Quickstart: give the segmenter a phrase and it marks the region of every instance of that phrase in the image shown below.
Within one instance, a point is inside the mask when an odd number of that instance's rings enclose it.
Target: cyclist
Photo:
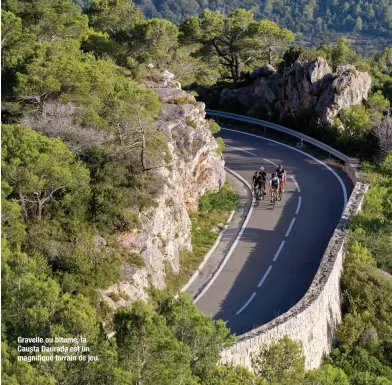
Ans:
[[[284,191],[285,184],[286,180],[286,173],[282,165],[279,165],[277,169],[276,170],[277,177],[279,178],[281,184],[282,190],[283,193]]]
[[[267,175],[265,171],[264,172],[264,167],[260,167],[260,169],[259,176],[261,177],[261,181],[264,191],[264,196],[266,193],[265,194],[266,189],[266,183]]]
[[[254,194],[256,191],[256,187],[259,191],[261,187],[261,179],[260,175],[258,171],[256,171],[252,179],[253,191]]]
[[[278,196],[280,180],[278,176],[274,173],[272,173],[272,176],[270,180],[270,189],[271,199],[271,203],[273,203],[273,192],[276,191]]]

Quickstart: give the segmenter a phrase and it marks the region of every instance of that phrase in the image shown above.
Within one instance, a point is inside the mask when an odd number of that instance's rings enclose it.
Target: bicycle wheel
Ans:
[[[262,186],[261,189],[261,199],[264,200],[265,191],[264,190],[264,186]]]
[[[272,202],[273,200],[272,205],[272,209],[274,209],[276,200],[277,199],[276,196],[276,191],[275,189],[273,193],[273,197]]]
[[[258,190],[256,186],[254,188],[254,194],[255,202],[256,206],[258,203],[258,199],[259,201],[258,196]]]
[[[282,188],[280,185],[279,190],[279,201],[281,201],[282,195]]]

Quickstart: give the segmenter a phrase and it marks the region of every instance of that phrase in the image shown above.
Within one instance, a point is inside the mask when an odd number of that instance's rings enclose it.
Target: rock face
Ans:
[[[243,106],[248,114],[253,114],[256,110],[264,112],[266,118],[278,114],[280,120],[289,117],[295,117],[298,112],[312,110],[329,126],[341,111],[355,104],[360,104],[367,98],[371,85],[371,76],[366,72],[359,72],[352,66],[347,65],[338,67],[335,73],[332,73],[325,59],[319,56],[316,60],[302,64],[298,61],[291,67],[284,69],[283,74],[279,74],[269,65],[257,69],[250,75],[253,81],[250,85],[235,89],[224,89],[220,94],[220,106],[224,106],[234,102]]]
[[[162,195],[158,198],[156,207],[140,214],[141,230],[130,233],[124,233],[121,238],[123,244],[129,251],[142,255],[146,267],[139,269],[133,268],[125,263],[122,268],[124,280],[102,292],[103,297],[114,307],[126,306],[127,301],[138,299],[147,299],[146,289],[152,285],[160,289],[165,288],[165,271],[179,272],[180,265],[179,257],[181,251],[191,250],[191,223],[187,211],[196,209],[199,196],[208,190],[218,190],[223,184],[225,180],[224,162],[221,156],[217,154],[217,143],[210,132],[208,123],[205,119],[205,103],[198,103],[193,96],[180,89],[166,87],[156,83],[150,83],[149,87],[155,90],[163,103],[158,120],[154,124],[155,129],[164,133],[169,139],[169,149],[172,160],[172,168],[161,167],[158,171],[167,182],[162,188]],[[122,293],[126,293],[130,298],[113,301],[110,297],[111,293]],[[181,104],[171,104],[180,100]]]

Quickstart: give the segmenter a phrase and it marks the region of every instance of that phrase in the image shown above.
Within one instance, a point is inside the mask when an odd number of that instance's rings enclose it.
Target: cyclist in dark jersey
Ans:
[[[282,165],[279,165],[277,169],[276,170],[277,177],[279,178],[282,188],[282,192],[284,192],[284,190],[286,179],[286,173]]]
[[[264,167],[261,167],[259,172],[259,176],[261,177],[262,184],[264,191],[264,196],[266,193],[265,194],[266,189],[266,183],[267,175],[265,171],[264,172]]]
[[[256,171],[252,179],[253,191],[254,193],[255,191],[255,190],[257,187],[260,191],[261,187],[262,179],[259,172],[257,171]]]

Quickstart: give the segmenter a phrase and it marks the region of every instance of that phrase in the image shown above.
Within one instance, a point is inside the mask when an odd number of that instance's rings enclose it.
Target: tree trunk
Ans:
[[[241,57],[240,59],[239,55],[235,55],[235,71],[236,81],[239,81],[241,77],[241,66],[242,68]]]
[[[38,208],[38,216],[37,214],[38,220],[41,220],[42,214],[43,204],[39,198],[38,198],[37,202]]]
[[[236,72],[235,66],[234,62],[233,62],[230,67],[232,78],[234,83],[237,83]]]
[[[142,133],[142,141],[141,158],[141,162],[143,170],[143,172],[147,170],[145,163],[145,161],[144,154],[146,145],[145,136],[145,131],[143,128]]]
[[[27,220],[28,220],[28,214],[26,206],[25,198],[22,193],[19,193],[19,200],[23,215],[24,219]]]
[[[269,64],[272,65],[272,48],[271,47],[267,48],[269,49]]]

